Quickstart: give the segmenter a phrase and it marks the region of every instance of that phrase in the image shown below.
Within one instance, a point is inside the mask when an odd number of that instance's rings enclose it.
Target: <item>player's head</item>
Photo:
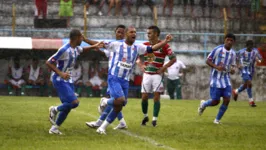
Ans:
[[[156,26],[153,25],[153,26],[148,27],[147,32],[147,34],[149,41],[157,40],[159,38],[160,34],[160,29]]]
[[[74,45],[79,46],[83,40],[82,35],[80,31],[81,30],[76,29],[72,29],[70,32],[69,36],[70,40],[70,42],[76,44]]]
[[[120,40],[124,39],[125,35],[125,29],[126,29],[125,25],[118,25],[115,30],[116,38],[116,40]]]
[[[252,50],[252,49],[254,46],[254,42],[252,40],[248,40],[247,39],[246,44],[247,49]]]
[[[231,33],[227,33],[229,34],[226,34],[225,38],[224,43],[226,49],[229,50],[231,49],[234,43],[236,38],[235,39],[235,35]]]
[[[126,28],[126,40],[127,44],[133,44],[135,42],[136,36],[136,31],[135,27],[131,26],[130,26]]]

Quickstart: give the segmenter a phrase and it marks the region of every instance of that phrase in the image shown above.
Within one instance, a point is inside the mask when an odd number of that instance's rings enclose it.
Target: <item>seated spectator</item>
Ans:
[[[191,15],[190,13],[191,17],[194,17],[193,12],[194,7],[193,9],[194,5],[194,0],[189,0],[190,1],[190,5]],[[184,6],[184,16],[186,16],[186,11],[188,3],[188,0],[187,0],[183,0]]]
[[[136,15],[138,15],[138,11],[140,6],[144,4],[148,5],[151,10],[151,13],[152,11],[154,17],[155,13],[155,9],[156,5],[155,4],[155,0],[137,0],[136,3]]]
[[[32,61],[31,65],[28,66],[26,70],[27,84],[30,85],[39,85],[40,87],[40,96],[43,96],[44,90],[44,84],[43,71],[41,67],[39,65],[39,60],[35,58],[33,58]]]
[[[36,8],[35,13],[35,18],[38,19],[42,12],[43,19],[46,19],[47,15],[47,0],[35,0],[35,4]]]
[[[169,16],[172,16],[173,7],[174,3],[173,5],[173,0],[164,0],[163,13],[164,17],[165,15],[165,9],[168,5],[169,9]]]
[[[99,10],[98,13],[99,16],[103,15],[103,12],[102,14],[101,9],[104,5],[105,0],[102,0],[102,3],[101,0],[87,0],[86,3],[87,15],[89,15],[89,9],[90,5],[98,5]]]
[[[102,75],[103,77],[102,71],[99,69],[98,64],[97,62],[95,65],[95,67],[90,67],[89,72],[89,81],[86,82],[85,85],[87,89],[87,93],[89,97],[92,97],[94,92],[94,96],[96,96],[99,90],[101,92],[100,95],[101,96],[103,96],[106,91],[107,87],[107,83],[104,79],[103,81]]]
[[[71,26],[70,25],[70,17],[74,16],[73,15],[74,4],[74,0],[60,0],[60,4],[59,13],[60,18],[65,18],[66,16],[67,20],[67,27]]]
[[[214,5],[213,4],[213,0],[200,0],[200,2],[199,3],[202,9],[202,13],[204,17],[205,15],[205,11],[207,4],[209,8],[209,17],[211,17],[212,11]]]
[[[83,84],[82,81],[82,71],[83,73],[82,68],[82,66],[81,66],[79,61],[77,61],[73,69],[72,74],[71,74],[74,85],[75,91],[76,96],[81,96],[81,92]]]
[[[9,65],[8,74],[9,79],[8,84],[8,89],[9,95],[13,95],[14,94],[12,90],[12,87],[14,90],[21,89],[21,95],[25,95],[25,84],[24,75],[25,69],[24,71],[23,66],[20,65],[20,59],[19,57],[15,57],[13,60],[14,63],[10,66]],[[15,92],[16,94],[16,91]]]

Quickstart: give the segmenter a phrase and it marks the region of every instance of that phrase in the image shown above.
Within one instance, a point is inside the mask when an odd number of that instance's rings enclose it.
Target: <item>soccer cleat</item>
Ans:
[[[146,124],[149,120],[149,118],[148,117],[144,117],[142,121],[141,125],[145,126]]]
[[[57,112],[55,108],[55,106],[50,106],[49,109],[49,120],[52,125],[53,125],[57,124],[55,123],[56,121],[55,122],[56,118]]]
[[[254,101],[250,101],[252,102],[249,102],[249,105],[252,107],[256,107],[257,106]]]
[[[91,122],[87,122],[85,123],[88,127],[93,128],[97,128],[101,126],[102,125],[96,122],[97,121],[93,121]]]
[[[238,95],[236,92],[236,88],[235,90],[232,90],[233,98],[236,102],[237,101]]]
[[[156,127],[157,125],[157,120],[153,120],[152,123],[153,127]]]
[[[105,130],[101,128],[99,128],[95,131],[99,134],[106,134]]]
[[[52,126],[50,130],[49,129],[49,134],[55,134],[62,135],[62,134],[59,130],[58,128]]]
[[[128,128],[126,124],[122,123],[119,123],[114,129],[113,127],[114,130],[121,129],[127,129]]]
[[[204,104],[205,100],[201,100],[200,104],[198,108],[198,114],[201,116],[203,113],[206,107],[203,107],[203,102]]]
[[[98,107],[98,111],[100,114],[101,115],[104,110],[107,106],[107,104],[108,98],[103,97],[102,99],[101,97],[100,104]]]
[[[215,124],[220,124],[222,123],[218,120],[216,119],[212,122]]]

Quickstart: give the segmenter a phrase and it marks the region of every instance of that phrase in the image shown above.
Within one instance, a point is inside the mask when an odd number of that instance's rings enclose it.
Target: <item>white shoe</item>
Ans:
[[[49,134],[57,134],[62,135],[62,134],[59,130],[59,129],[53,126],[52,126],[50,130],[49,129]]]
[[[110,98],[107,98],[103,97],[102,99],[101,97],[100,104],[98,107],[98,111],[100,114],[101,115],[104,110],[107,106],[107,100]]]
[[[57,124],[54,122],[56,122],[56,118],[57,112],[55,108],[55,106],[50,106],[49,109],[49,120],[52,125],[53,125]]]
[[[105,130],[101,128],[98,128],[96,131],[97,133],[102,134],[106,134]]]
[[[93,121],[91,122],[87,122],[85,123],[88,127],[93,128],[97,128],[101,126],[101,124],[96,122],[97,121]]]
[[[206,107],[203,107],[203,102],[204,104],[205,100],[201,100],[200,104],[198,108],[198,114],[201,116],[203,113]]]
[[[113,127],[114,130],[121,129],[127,129],[128,128],[126,124],[122,123],[119,123],[114,129]]]
[[[222,123],[218,120],[216,119],[212,122],[215,124],[220,124]]]

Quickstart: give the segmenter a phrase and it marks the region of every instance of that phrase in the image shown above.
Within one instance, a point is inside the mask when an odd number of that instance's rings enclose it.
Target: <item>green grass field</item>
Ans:
[[[250,108],[246,102],[236,102],[232,101],[229,108],[224,117],[220,126],[212,123],[217,113],[219,106],[207,108],[201,118],[197,113],[197,108],[200,101],[192,100],[173,101],[165,100],[161,100],[161,109],[157,127],[152,127],[150,123],[145,127],[139,126],[143,116],[141,110],[140,99],[130,99],[127,106],[123,111],[128,126],[128,130],[117,131],[112,129],[119,122],[115,121],[107,130],[107,135],[98,135],[94,129],[89,129],[85,124],[86,121],[94,121],[98,116],[97,107],[99,103],[99,98],[80,98],[81,104],[76,110],[72,111],[60,129],[65,135],[49,135],[48,131],[51,125],[48,120],[48,106],[60,104],[58,98],[30,97],[10,97],[0,96],[0,108],[1,112],[0,117],[0,150],[7,150],[9,149],[32,150],[40,149],[45,150],[73,150],[96,150],[100,149],[105,150],[115,150],[119,149],[123,150],[162,149],[171,150],[202,149],[206,150],[221,149],[241,150],[260,149],[266,149],[265,139],[266,139],[266,102],[258,102],[258,108]],[[153,102],[149,102],[149,115],[152,119]]]

